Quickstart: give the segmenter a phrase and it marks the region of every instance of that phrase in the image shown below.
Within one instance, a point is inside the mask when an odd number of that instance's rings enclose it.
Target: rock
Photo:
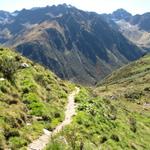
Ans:
[[[33,120],[36,121],[43,121],[43,118],[42,117],[34,116]]]
[[[47,85],[46,88],[47,91],[51,91],[51,89],[52,89],[50,85]]]
[[[142,105],[145,107],[150,107],[150,103],[146,103],[146,102]]]
[[[51,133],[49,130],[45,129],[43,129],[44,134],[45,134],[49,136]]]
[[[0,81],[3,81],[7,79],[1,78],[0,77]]]
[[[109,98],[112,100],[117,100],[117,96],[114,96],[114,95]]]
[[[116,115],[110,114],[109,117],[111,120],[116,120]]]
[[[26,63],[22,63],[20,66],[22,67],[20,68],[28,68],[30,66]]]
[[[28,126],[29,126],[32,124],[30,123],[25,124]]]
[[[131,143],[131,148],[135,150],[137,150],[138,149],[135,143]]]

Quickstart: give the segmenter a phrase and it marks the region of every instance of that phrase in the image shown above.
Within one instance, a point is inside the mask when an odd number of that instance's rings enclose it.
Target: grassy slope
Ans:
[[[150,89],[150,55],[147,55],[141,59],[130,64],[116,71],[106,78],[106,79],[100,84],[104,86],[101,86],[96,89],[97,94],[98,92],[102,93],[100,94],[107,97],[111,97],[113,100],[113,97],[117,99],[118,98],[124,98],[142,105],[142,104],[150,102],[150,97],[149,93]]]
[[[145,56],[145,57],[115,72],[111,75],[99,86],[93,91],[82,88],[80,92],[76,99],[78,106],[77,110],[78,114],[75,116],[72,124],[66,128],[58,135],[52,140],[46,150],[63,149],[69,150],[74,149],[80,150],[79,149],[92,150],[100,149],[109,150],[122,150],[126,149],[149,150],[150,136],[150,79],[150,56]]]
[[[43,132],[42,129],[45,128],[52,130],[57,124],[63,120],[64,116],[64,107],[67,101],[67,96],[70,91],[74,89],[74,85],[67,82],[61,80],[51,72],[47,70],[39,65],[34,63],[29,60],[10,50],[5,48],[0,48],[0,79],[6,79],[4,80],[0,80],[0,149],[4,149],[8,147],[16,150],[26,146],[30,142],[34,139],[38,137]],[[25,63],[29,65],[29,67],[23,68],[21,66],[22,63]]]

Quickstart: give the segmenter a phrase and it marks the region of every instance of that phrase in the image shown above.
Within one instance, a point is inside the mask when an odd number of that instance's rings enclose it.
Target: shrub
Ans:
[[[4,119],[6,120],[4,121],[12,127],[15,128],[19,127],[19,125],[15,117],[10,115],[6,115]]]
[[[23,98],[23,102],[26,104],[32,104],[34,102],[38,102],[39,101],[39,97],[34,93],[28,93],[26,94],[25,94]]]
[[[150,87],[147,87],[143,89],[145,90],[143,91],[150,92]]]
[[[35,81],[36,81],[41,85],[45,87],[47,86],[47,82],[45,76],[42,74],[37,74],[35,77]]]
[[[4,150],[5,148],[5,138],[0,132],[0,150]]]
[[[143,93],[141,92],[132,92],[130,93],[131,92],[127,93],[123,96],[126,96],[124,97],[131,100],[135,100],[140,99]]]
[[[6,102],[10,105],[19,103],[18,102],[18,100],[16,99],[11,99]]]
[[[101,136],[100,143],[104,143],[108,140],[106,136],[103,136],[102,138]]]
[[[19,62],[22,58],[20,55],[16,55],[15,58],[15,60]]]
[[[13,150],[20,149],[22,147],[27,146],[28,142],[24,139],[23,139],[20,137],[11,137],[9,140],[9,144],[11,149]]]
[[[5,78],[12,82],[14,82],[14,75],[19,66],[17,62],[16,64],[16,62],[13,58],[7,57],[2,58],[4,59],[0,59],[0,72],[1,70]]]
[[[1,48],[0,47],[0,51],[3,51],[5,49]]]
[[[47,121],[51,122],[52,121],[51,117],[45,114],[43,114],[42,117],[43,121]]]
[[[59,112],[55,112],[54,117],[56,118],[60,118],[60,116],[61,116]]]
[[[0,89],[3,93],[7,93],[8,91],[7,87],[4,85],[0,85]]]
[[[44,104],[43,104],[40,102],[33,102],[33,103],[29,105],[29,109],[31,110],[31,115],[42,116],[44,113],[45,109]]]
[[[119,141],[119,139],[118,135],[114,134],[112,134],[111,137],[111,139],[117,142]]]
[[[18,130],[16,129],[11,128],[7,128],[4,130],[4,134],[7,140],[8,139],[11,137],[15,136],[19,136],[20,135]]]
[[[134,132],[136,132],[137,129],[136,124],[136,119],[134,118],[129,118],[130,125],[130,129]]]
[[[65,148],[64,144],[61,143],[56,141],[52,140],[50,144],[47,146],[46,150],[65,150]]]

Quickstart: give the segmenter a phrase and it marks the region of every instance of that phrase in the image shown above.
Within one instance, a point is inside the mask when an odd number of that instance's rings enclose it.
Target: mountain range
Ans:
[[[142,15],[133,15],[123,9],[119,9],[111,14],[99,14],[92,12],[83,11],[69,5],[63,4],[63,5],[32,8],[28,10],[24,9],[20,11],[11,12],[0,11],[0,112],[0,150],[44,150],[108,150],[149,150],[150,136],[150,61],[149,48],[149,12]],[[66,81],[69,80],[74,82]]]
[[[0,42],[2,45],[12,47],[25,56],[37,62],[42,64],[50,69],[63,79],[67,79],[76,82],[84,84],[94,84],[116,69],[131,61],[135,60],[141,57],[145,52],[142,48],[122,32],[122,26],[115,22],[113,17],[120,19],[120,16],[115,12],[111,15],[106,15],[109,17],[102,17],[104,16],[93,12],[86,12],[69,5],[64,4],[62,5],[54,6],[49,6],[42,8],[37,8],[28,10],[26,9],[12,13],[1,11],[0,14],[0,20],[1,18],[0,27],[1,32],[0,35]],[[129,14],[127,15],[120,15],[123,17],[125,16],[125,20],[128,20],[128,16],[132,16]],[[141,22],[139,26],[143,27]],[[143,29],[148,30],[146,27]],[[117,13],[121,13],[122,11]]]
[[[123,35],[131,41],[140,47],[146,50],[146,51],[150,51],[150,13],[148,12],[141,15],[137,14],[138,15],[133,15],[126,11],[127,10],[122,9],[118,9],[111,14],[106,14],[104,15],[109,21],[112,20],[117,24],[117,29],[122,32]]]

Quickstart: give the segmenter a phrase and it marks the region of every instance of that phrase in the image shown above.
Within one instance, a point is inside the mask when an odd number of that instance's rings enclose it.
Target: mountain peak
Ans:
[[[133,15],[124,9],[122,8],[119,9],[118,9],[112,13],[113,18],[117,20],[123,19],[126,20],[127,20]]]

